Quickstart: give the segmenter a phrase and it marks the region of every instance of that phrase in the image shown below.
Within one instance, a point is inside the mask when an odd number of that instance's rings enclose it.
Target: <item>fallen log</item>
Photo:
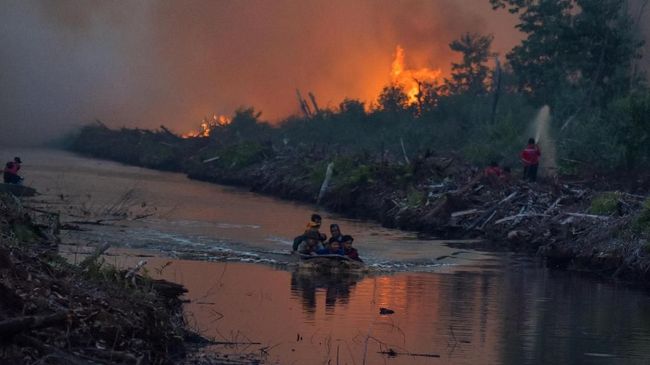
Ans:
[[[68,316],[67,312],[60,312],[48,315],[20,317],[8,319],[0,322],[0,338],[8,338],[18,333],[35,329],[55,326],[63,323],[67,320]]]
[[[451,213],[451,217],[454,218],[467,215],[471,215],[477,213],[478,211],[478,209],[471,209],[467,210],[461,211]]]
[[[503,204],[508,202],[513,199],[518,195],[518,191],[515,191],[494,205],[494,206],[487,210],[466,229],[468,230],[472,230],[478,226],[483,229],[487,223],[494,217],[499,206]]]
[[[47,344],[35,338],[21,334],[15,337],[16,341],[24,346],[32,347],[36,349],[43,354],[48,353],[50,354],[44,357],[52,357],[62,361],[58,362],[60,363],[75,365],[84,365],[89,363],[85,360],[71,354],[66,353],[55,347]]]
[[[564,213],[567,215],[574,217],[586,218],[604,220],[608,220],[612,218],[609,216],[595,215],[591,214],[577,213]]]
[[[549,213],[557,207],[560,202],[563,198],[564,197],[559,197],[544,213],[544,214],[548,214]]]
[[[532,213],[520,213],[522,214],[518,214],[499,219],[494,224],[496,225],[513,220],[515,220],[527,217],[547,217],[547,215],[546,214]]]
[[[202,161],[202,163],[207,163],[220,159],[220,156],[214,156],[216,157],[209,158]]]

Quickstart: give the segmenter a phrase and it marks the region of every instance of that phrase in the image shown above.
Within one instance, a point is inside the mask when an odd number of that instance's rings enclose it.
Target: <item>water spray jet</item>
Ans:
[[[551,122],[550,108],[547,104],[541,107],[532,123],[532,128],[535,132],[535,141],[540,147],[542,153],[540,163],[540,175],[546,177],[553,177],[557,175],[556,152],[556,148],[554,140],[551,138],[550,129],[550,120]]]

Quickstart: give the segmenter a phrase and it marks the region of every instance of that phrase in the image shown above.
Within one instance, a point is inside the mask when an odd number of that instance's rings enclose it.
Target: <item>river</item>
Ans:
[[[73,260],[98,244],[110,242],[115,248],[106,260],[120,266],[132,266],[146,255],[148,274],[182,283],[189,289],[187,309],[189,323],[205,334],[223,342],[256,342],[215,348],[235,360],[241,354],[256,353],[272,364],[372,364],[650,364],[650,297],[643,291],[577,274],[546,269],[534,259],[503,253],[488,253],[459,248],[464,242],[455,242],[452,248],[443,241],[418,239],[416,234],[383,228],[375,223],[346,219],[309,205],[292,203],[250,193],[239,189],[188,180],[185,176],[79,157],[62,151],[26,150],[1,153],[5,160],[18,153],[24,162],[22,173],[27,184],[43,194],[29,200],[32,206],[58,210],[64,220],[85,230],[64,230],[62,252]],[[325,227],[334,222],[341,224],[343,233],[354,235],[357,249],[370,268],[370,273],[319,276],[295,269],[289,251],[293,237],[301,232],[313,211],[322,214]],[[394,313],[382,316],[379,308],[390,308]]]

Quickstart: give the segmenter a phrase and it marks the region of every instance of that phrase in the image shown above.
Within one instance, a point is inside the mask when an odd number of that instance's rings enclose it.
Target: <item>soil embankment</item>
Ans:
[[[593,271],[604,275],[641,282],[648,281],[650,264],[650,247],[647,240],[650,230],[650,205],[645,201],[644,191],[606,187],[605,183],[596,188],[592,180],[579,183],[564,182],[562,177],[555,181],[530,184],[521,182],[514,176],[495,180],[485,179],[478,168],[468,165],[456,156],[443,156],[427,153],[411,158],[385,154],[329,152],[315,144],[282,144],[249,140],[227,143],[207,138],[182,139],[166,131],[114,130],[99,125],[85,127],[75,141],[72,150],[87,155],[152,168],[184,172],[191,178],[218,183],[246,187],[252,191],[305,202],[315,202],[322,186],[328,164],[333,162],[334,172],[320,203],[324,208],[352,217],[374,219],[386,226],[418,231],[427,236],[446,238],[484,238],[482,247],[537,253],[546,259],[550,265],[572,269]]]
[[[100,257],[101,249],[77,265],[72,265],[57,253],[59,224],[57,215],[25,206],[12,195],[0,194],[0,312],[0,343],[2,348],[1,363],[14,364],[164,364],[193,363],[218,364],[208,358],[201,360],[188,360],[189,344],[202,339],[186,329],[180,296],[187,291],[181,285],[136,274],[136,269],[121,271],[115,268],[103,266]]]

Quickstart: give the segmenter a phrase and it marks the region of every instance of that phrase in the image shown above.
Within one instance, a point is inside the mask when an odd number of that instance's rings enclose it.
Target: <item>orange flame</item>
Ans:
[[[231,119],[229,117],[222,115],[217,116],[217,115],[213,113],[212,120],[208,120],[208,118],[204,118],[200,125],[200,131],[192,130],[181,135],[182,138],[188,138],[209,137],[212,131],[216,128],[225,126],[231,123]]]
[[[411,105],[417,103],[420,95],[420,85],[423,83],[435,83],[440,77],[442,73],[440,68],[433,70],[428,68],[412,69],[405,69],[405,53],[403,48],[399,44],[396,47],[395,57],[392,63],[391,72],[391,76],[392,82],[403,86],[408,97],[408,104]]]

